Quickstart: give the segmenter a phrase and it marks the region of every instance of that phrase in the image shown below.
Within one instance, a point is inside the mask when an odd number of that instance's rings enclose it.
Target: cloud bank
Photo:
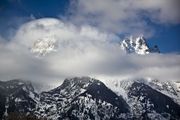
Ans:
[[[154,32],[154,29],[150,25],[149,21],[150,22],[157,24],[179,24],[180,22],[180,16],[179,12],[180,10],[179,5],[180,7],[180,1],[178,0],[87,0],[76,0],[72,2],[72,6],[70,10],[70,11],[72,15],[72,21],[74,22],[94,25],[97,26],[102,29],[105,30],[116,33],[127,34],[134,35],[143,34],[146,36],[152,36]]]
[[[103,32],[93,27],[87,26],[83,26],[79,27],[72,24],[63,22],[57,19],[47,18],[42,18],[44,19],[34,20],[23,25],[19,29],[9,42],[2,42],[5,41],[1,36],[0,39],[0,54],[1,58],[0,63],[0,80],[8,80],[18,78],[26,80],[30,80],[41,84],[56,85],[60,85],[56,83],[61,83],[64,78],[76,76],[88,76],[97,78],[110,79],[116,79],[139,78],[150,77],[155,79],[164,80],[179,80],[180,76],[180,56],[175,54],[151,54],[143,56],[130,54],[130,55],[125,54],[121,49],[119,43],[115,42],[120,38],[114,34]],[[55,39],[57,44],[56,50],[50,53],[43,57],[36,57],[36,55],[30,52],[34,42],[41,38],[45,38],[51,39]]]

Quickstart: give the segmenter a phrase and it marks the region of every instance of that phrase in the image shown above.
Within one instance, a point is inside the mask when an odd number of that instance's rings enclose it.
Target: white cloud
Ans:
[[[73,13],[72,18],[72,22],[89,24],[94,24],[100,28],[104,30],[106,30],[120,34],[124,34],[124,33],[137,35],[141,34],[145,34],[145,36],[152,36],[154,29],[149,25],[148,21],[144,19],[145,17],[156,23],[167,24],[178,24],[180,23],[180,19],[179,8],[180,4],[179,0],[78,0],[72,4],[71,12]]]
[[[48,85],[59,83],[66,77],[79,76],[87,76],[99,78],[110,79],[116,78],[121,79],[121,78],[148,77],[156,78],[162,80],[179,80],[180,76],[180,55],[157,54],[153,54],[144,56],[134,55],[127,55],[122,52],[119,45],[117,43],[111,42],[118,39],[118,37],[114,35],[103,32],[103,33],[96,29],[89,26],[78,27],[72,24],[68,23],[64,23],[56,19],[50,19],[46,18],[46,19],[35,20],[23,25],[17,32],[10,42],[4,43],[0,43],[0,54],[1,58],[0,63],[0,80],[6,80],[18,78],[27,80],[31,80],[35,82],[44,83],[48,83]],[[58,48],[56,52],[53,52],[43,57],[35,57],[35,55],[30,52],[29,48],[31,48],[34,41],[43,37],[54,38],[57,40]]]

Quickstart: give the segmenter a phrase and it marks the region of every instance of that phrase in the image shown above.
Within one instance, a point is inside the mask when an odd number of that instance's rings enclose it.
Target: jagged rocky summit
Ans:
[[[153,46],[155,47],[150,47],[147,43],[145,38],[142,36],[138,36],[140,37],[134,38],[132,37],[124,39],[120,44],[121,44],[121,48],[127,53],[134,53],[138,54],[143,55],[151,53],[160,53],[160,51],[157,45]]]
[[[98,80],[87,77],[77,77],[73,78],[65,79],[63,83],[58,87],[46,92],[36,93],[33,87],[30,82],[25,82],[21,80],[13,80],[4,82],[0,81],[0,90],[2,91],[0,94],[0,119],[6,119],[11,112],[23,113],[27,115],[32,114],[40,118],[46,118],[49,120],[128,120],[176,120],[180,119],[180,106],[179,97],[180,93],[174,83],[168,81],[148,80],[144,79],[130,80],[121,80],[114,82],[114,86],[109,86]],[[124,90],[123,95],[119,90],[119,93],[113,89],[117,89],[118,88]]]

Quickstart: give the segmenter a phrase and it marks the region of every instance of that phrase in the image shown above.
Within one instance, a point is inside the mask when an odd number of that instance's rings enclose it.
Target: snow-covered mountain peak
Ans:
[[[155,45],[154,47],[150,48],[147,43],[145,38],[142,36],[138,36],[140,37],[134,38],[132,37],[124,39],[121,43],[121,48],[127,53],[134,53],[138,54],[143,55],[156,52],[159,52],[158,46]]]
[[[31,52],[41,56],[47,55],[45,54],[49,53],[53,51],[56,51],[57,47],[58,47],[57,42],[57,41],[54,37],[48,36],[50,37],[46,37],[36,40],[33,44],[33,45],[31,49]]]
[[[145,40],[143,36],[141,36],[134,39],[133,37],[131,37],[126,39],[122,41],[121,45],[122,49],[126,51],[128,53],[133,53],[142,54],[140,55],[148,54],[150,51],[149,47],[147,45]]]
[[[68,78],[64,80],[64,82],[77,83],[85,83],[83,84],[91,83],[96,80],[89,77],[75,77],[73,78]]]
[[[63,83],[58,87],[50,91],[53,92],[51,93],[57,92],[61,94],[62,93],[63,95],[65,90],[66,92],[64,93],[68,93],[70,92],[74,93],[70,95],[74,95],[73,96],[78,93],[79,94],[85,91],[90,85],[95,84],[102,84],[102,82],[98,80],[88,77],[75,77],[73,78],[69,78],[65,79]],[[63,92],[62,90],[63,88]],[[72,92],[73,91],[75,92]]]

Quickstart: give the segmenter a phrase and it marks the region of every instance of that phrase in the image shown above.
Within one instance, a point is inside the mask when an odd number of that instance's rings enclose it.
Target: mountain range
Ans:
[[[30,82],[26,82],[22,80],[13,80],[4,82],[0,81],[0,91],[1,89],[0,98],[0,118],[5,119],[9,114],[13,112],[22,113],[27,115],[31,114],[36,116],[39,118],[46,118],[49,120],[108,120],[172,120],[176,120],[180,119],[180,92],[173,82],[164,81],[139,79],[135,80],[121,80],[116,82],[113,87],[107,87],[102,81],[98,80],[88,77],[75,77],[73,78],[65,79],[63,83],[58,87],[51,90],[39,93],[35,92],[34,88]],[[124,91],[122,92],[114,91],[115,87],[120,88]]]

